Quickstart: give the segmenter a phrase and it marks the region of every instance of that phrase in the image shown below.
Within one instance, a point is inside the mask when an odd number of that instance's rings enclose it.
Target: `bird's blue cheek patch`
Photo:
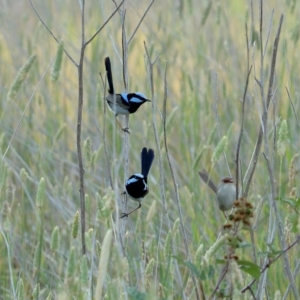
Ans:
[[[126,183],[126,186],[130,184],[134,183],[140,180],[141,179],[142,179],[145,177],[141,174],[135,174],[131,177],[133,178],[128,179]]]
[[[124,93],[121,93],[121,95],[124,101],[127,101],[125,102],[129,103],[128,98],[128,94]]]
[[[144,101],[138,98],[134,97],[133,96],[130,100],[130,102],[139,103],[137,104],[142,103],[144,102]]]

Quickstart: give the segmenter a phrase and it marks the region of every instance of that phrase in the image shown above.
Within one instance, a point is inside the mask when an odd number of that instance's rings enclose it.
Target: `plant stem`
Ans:
[[[81,132],[83,104],[83,63],[85,48],[85,35],[84,22],[85,0],[82,0],[81,23],[81,45],[82,43],[80,54],[80,58],[78,68],[78,100],[77,123],[77,150],[79,167],[80,187],[79,191],[80,193],[81,215],[81,234],[82,250],[82,254],[84,255],[86,254],[85,233],[85,225],[86,227],[85,218],[85,196],[84,175],[84,171],[82,154],[81,145]]]

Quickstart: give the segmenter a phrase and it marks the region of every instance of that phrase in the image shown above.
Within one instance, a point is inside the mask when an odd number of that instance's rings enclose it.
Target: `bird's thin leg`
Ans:
[[[141,207],[141,203],[139,201],[139,206],[134,209],[128,213],[122,213],[121,217],[119,218],[127,217],[133,212],[140,208]]]
[[[119,121],[118,122],[117,116],[117,114],[115,117],[117,122],[119,126],[123,131],[128,133],[129,135],[130,133],[129,128],[123,128]]]
[[[224,217],[225,215],[226,220],[228,220],[228,217],[226,213],[224,212],[226,211],[223,211]]]

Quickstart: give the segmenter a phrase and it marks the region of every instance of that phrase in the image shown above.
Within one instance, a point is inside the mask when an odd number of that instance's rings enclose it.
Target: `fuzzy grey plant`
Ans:
[[[63,41],[59,41],[61,42],[58,45],[58,47],[56,57],[53,66],[51,74],[51,78],[52,82],[56,82],[59,78],[61,72],[62,60],[63,60],[64,46]]]
[[[29,58],[19,71],[15,79],[8,92],[7,96],[7,100],[8,102],[14,100],[15,100],[16,97],[23,83],[26,78],[29,71],[36,58],[36,55],[34,54]]]

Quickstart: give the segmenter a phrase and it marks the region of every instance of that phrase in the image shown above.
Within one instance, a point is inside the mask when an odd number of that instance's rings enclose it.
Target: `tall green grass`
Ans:
[[[101,294],[103,299],[182,299],[184,293],[188,299],[197,299],[191,273],[197,278],[198,290],[201,282],[206,298],[213,293],[223,266],[229,240],[223,237],[223,226],[226,220],[218,208],[215,197],[198,176],[198,169],[207,168],[215,182],[229,173],[223,157],[212,163],[213,153],[223,136],[227,137],[226,155],[231,174],[235,174],[235,156],[241,120],[242,99],[248,70],[245,23],[248,27],[250,63],[253,67],[246,99],[244,134],[241,146],[241,172],[245,175],[257,138],[263,109],[259,89],[254,77],[260,79],[260,42],[264,45],[269,31],[269,40],[266,50],[264,73],[266,83],[270,72],[272,48],[281,12],[284,16],[277,58],[273,100],[269,115],[269,141],[278,197],[299,199],[299,157],[293,158],[299,151],[299,125],[295,113],[299,116],[299,5],[297,1],[264,1],[263,20],[263,42],[259,37],[259,4],[253,1],[253,21],[250,1],[184,1],[163,1],[154,3],[130,45],[128,54],[129,90],[143,92],[150,97],[150,87],[144,45],[145,40],[152,60],[160,54],[154,66],[155,109],[153,117],[150,103],[146,103],[130,119],[129,154],[129,174],[140,171],[140,152],[143,146],[152,147],[158,154],[151,117],[156,121],[162,159],[167,215],[164,211],[160,183],[159,158],[157,154],[148,179],[150,191],[139,210],[128,218],[122,251],[115,214],[124,189],[123,134],[116,124],[113,113],[107,109],[103,99],[105,92],[99,73],[105,76],[104,58],[110,55],[116,91],[124,91],[121,60],[121,22],[118,13],[87,49],[84,68],[84,105],[82,129],[82,140],[84,145],[87,231],[86,229],[87,255],[82,257],[77,213],[80,209],[78,161],[76,147],[76,123],[78,95],[77,70],[66,55],[46,75],[37,89],[5,156],[0,163],[1,212],[0,257],[0,295],[4,299],[94,299]],[[0,75],[1,93],[0,148],[4,154],[33,91],[60,47],[41,24],[27,2],[5,2],[0,13]],[[241,247],[235,251],[239,259],[262,265],[265,256],[275,257],[281,250],[277,226],[271,246],[267,244],[269,221],[275,222],[273,209],[270,205],[270,179],[262,148],[248,199],[253,204],[254,216],[250,221],[254,231],[242,230],[238,234]],[[80,9],[77,1],[36,1],[35,5],[44,21],[74,59],[79,59],[80,41]],[[220,298],[231,295],[236,299],[252,299],[250,292],[239,293],[253,278],[232,262],[228,274],[221,284],[218,293]],[[170,158],[178,189],[185,231],[192,261],[188,262],[176,202],[176,196],[164,145],[163,126],[164,75],[166,64],[168,89],[166,133]],[[86,1],[86,35],[90,38],[115,8],[113,2]],[[282,257],[267,270],[266,294],[271,299],[280,294],[282,298],[289,284]],[[287,245],[291,244],[299,234],[299,210],[282,201],[277,201]],[[149,3],[133,0],[126,2],[126,31],[130,37]],[[19,71],[33,54],[37,57],[14,96],[7,98]],[[299,247],[295,246],[287,252],[292,273],[299,262]],[[103,124],[106,120],[106,143],[109,165],[105,153]],[[284,138],[280,140],[280,128],[287,128]],[[287,93],[286,86],[295,107],[294,112]],[[113,191],[110,182],[109,171],[112,175]],[[252,288],[255,294],[258,287],[255,283]],[[294,277],[299,289],[299,276]],[[136,204],[128,201],[129,209]],[[274,12],[269,30],[272,8]],[[292,292],[287,299],[294,299]],[[40,202],[44,190],[44,200]],[[278,146],[279,140],[285,143]]]

